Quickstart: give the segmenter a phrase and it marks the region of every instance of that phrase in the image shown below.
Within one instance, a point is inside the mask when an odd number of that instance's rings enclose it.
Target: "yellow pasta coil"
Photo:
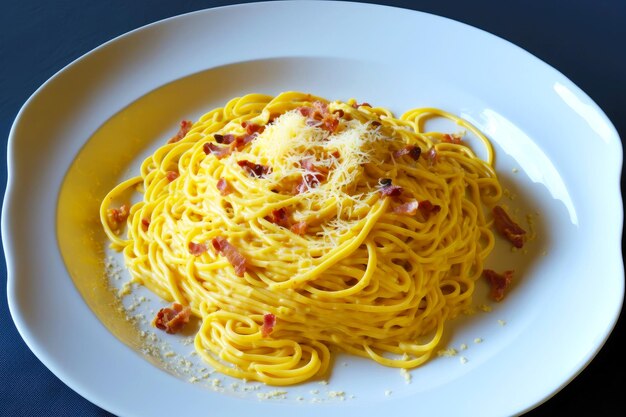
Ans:
[[[493,168],[493,151],[489,140],[469,123],[439,109],[414,109],[397,118],[385,108],[328,100],[297,92],[287,92],[274,97],[252,94],[237,98],[201,117],[181,140],[162,145],[143,162],[140,175],[121,183],[104,198],[100,212],[101,220],[114,249],[122,250],[132,278],[166,300],[187,305],[202,324],[195,338],[195,347],[202,358],[223,374],[283,386],[328,376],[332,351],[342,351],[368,358],[390,367],[415,368],[429,359],[441,341],[446,323],[470,305],[475,284],[495,240],[483,212],[501,198],[501,188]],[[481,160],[464,142],[442,133],[423,131],[426,120],[434,117],[448,118],[480,138],[487,149],[488,161]],[[107,210],[134,188],[141,188],[142,198],[130,208],[126,238],[107,220]],[[246,260],[244,272],[211,244],[217,238],[223,238]],[[264,318],[270,313],[275,319],[275,327],[264,333]],[[238,145],[218,143],[226,138],[248,138]],[[223,155],[208,148],[210,142],[213,149],[231,149]],[[191,245],[202,245],[200,253],[192,253]],[[249,126],[263,127],[250,135]]]

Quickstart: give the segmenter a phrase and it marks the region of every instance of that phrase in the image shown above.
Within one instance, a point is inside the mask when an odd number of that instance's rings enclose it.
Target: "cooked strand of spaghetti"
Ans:
[[[484,212],[501,198],[501,188],[493,168],[493,151],[489,140],[467,122],[438,109],[414,109],[397,118],[387,109],[354,102],[333,102],[296,91],[273,97],[253,94],[238,98],[202,116],[180,140],[165,144],[144,161],[140,175],[118,185],[103,200],[99,217],[114,248],[123,251],[132,278],[166,300],[189,306],[202,323],[194,344],[203,359],[224,374],[279,386],[328,376],[331,352],[338,350],[368,358],[390,367],[413,368],[427,361],[441,341],[446,322],[468,307],[485,259],[493,248],[494,238]],[[458,135],[423,131],[426,119],[446,117],[480,138],[487,150],[487,161],[480,160]],[[142,198],[130,208],[125,239],[107,217],[109,208],[124,201],[139,187]]]

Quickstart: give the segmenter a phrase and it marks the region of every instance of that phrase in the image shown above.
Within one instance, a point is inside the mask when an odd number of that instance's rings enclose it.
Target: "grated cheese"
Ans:
[[[443,356],[447,357],[456,356],[458,352],[457,350],[453,348],[448,348],[450,349],[443,349],[438,351],[437,354],[439,357]]]
[[[351,230],[359,219],[357,214],[369,212],[372,195],[377,192],[376,187],[362,192],[351,189],[363,173],[363,164],[376,163],[374,159],[377,154],[388,154],[380,151],[389,147],[389,141],[394,140],[384,136],[379,129],[355,119],[342,121],[341,127],[336,133],[330,133],[320,127],[307,125],[307,119],[296,110],[292,110],[281,115],[271,124],[253,141],[245,158],[252,162],[272,167],[272,172],[264,177],[274,187],[280,188],[291,181],[292,185],[297,183],[310,172],[302,166],[301,161],[313,158],[315,166],[327,172],[325,180],[318,184],[300,183],[308,197],[297,206],[293,216],[295,220],[312,217],[323,208],[336,205],[337,218],[321,226],[320,239],[310,243],[324,247],[335,246],[342,235]],[[227,157],[242,159],[241,152]],[[234,159],[231,165],[237,165]]]

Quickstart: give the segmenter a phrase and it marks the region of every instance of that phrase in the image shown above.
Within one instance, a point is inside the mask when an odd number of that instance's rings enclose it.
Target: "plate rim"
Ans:
[[[151,27],[155,27],[180,18],[197,14],[210,13],[218,9],[244,8],[284,3],[312,3],[311,1],[297,2],[271,2],[266,2],[235,4],[199,10],[166,18],[140,27],[115,37],[82,55],[65,66],[48,79],[31,95],[20,109],[11,127],[7,147],[7,184],[2,209],[2,236],[7,273],[7,289],[9,309],[14,322],[21,336],[28,346],[43,363],[47,367],[68,386],[95,404],[105,409],[113,409],[110,404],[105,402],[96,395],[92,395],[86,390],[77,388],[78,383],[57,367],[54,359],[49,357],[46,351],[30,340],[30,329],[24,327],[24,322],[21,318],[21,308],[16,304],[16,297],[11,296],[15,288],[14,241],[15,237],[10,234],[8,222],[14,201],[13,192],[17,175],[12,164],[12,157],[17,140],[17,125],[21,120],[25,111],[38,96],[45,93],[47,87],[51,84],[67,70],[77,66],[90,55],[117,42],[122,39]],[[466,27],[468,30],[479,31],[523,52],[533,59],[544,65],[564,78],[574,87],[595,106],[594,110],[604,117],[606,123],[611,127],[613,136],[618,139],[617,146],[623,146],[619,140],[619,134],[610,120],[598,105],[583,91],[556,69],[520,47],[507,40],[465,23],[445,17],[419,11],[397,7],[365,3],[337,2],[314,2],[330,4],[337,3],[351,7],[384,8],[391,8],[400,10],[404,13],[415,13],[429,16],[438,19],[444,19]],[[621,301],[616,308],[617,314],[615,314],[602,341],[594,352],[589,352],[588,356],[582,359],[584,363],[573,374],[551,393],[538,403],[531,405],[521,412],[527,411],[545,402],[558,392],[584,370],[602,348],[615,326],[619,317],[619,312],[623,309],[624,288],[622,279],[621,294]],[[623,208],[618,214],[623,229]],[[624,277],[623,258],[619,257],[622,262],[620,274]],[[620,157],[620,172],[623,162]],[[75,290],[81,301],[82,296]],[[619,175],[616,179],[619,187]]]

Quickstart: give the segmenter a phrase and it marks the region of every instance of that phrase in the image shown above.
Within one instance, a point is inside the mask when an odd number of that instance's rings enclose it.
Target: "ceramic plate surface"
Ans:
[[[623,213],[619,184],[622,161],[621,142],[613,126],[596,104],[562,74],[516,46],[477,29],[440,17],[402,9],[351,3],[277,2],[240,5],[201,11],[161,21],[119,37],[75,61],[46,82],[24,105],[11,130],[8,154],[9,180],[2,216],[2,234],[8,266],[8,297],[12,316],[23,338],[41,361],[74,390],[105,409],[122,416],[172,416],[182,409],[206,415],[339,416],[348,413],[361,416],[456,415],[504,416],[521,413],[545,401],[576,376],[594,357],[615,325],[623,300],[623,265],[620,245]],[[103,281],[104,240],[96,210],[104,192],[129,173],[141,158],[173,134],[180,119],[194,119],[234,97],[253,92],[275,95],[286,90],[301,90],[331,99],[364,101],[392,109],[397,115],[413,107],[437,106],[470,120],[493,140],[497,155],[496,169],[509,192],[508,205],[533,218],[533,239],[524,252],[499,251],[490,258],[491,265],[514,268],[520,278],[505,301],[493,306],[492,312],[463,317],[453,323],[445,344],[460,351],[455,357],[438,357],[412,372],[410,383],[397,371],[367,361],[340,356],[326,386],[316,381],[286,390],[286,394],[270,399],[258,399],[272,391],[262,386],[246,392],[228,378],[214,384],[191,383],[185,375],[162,371],[168,366],[149,360],[136,336],[113,311]],[[484,296],[487,288],[478,288],[477,300]]]

